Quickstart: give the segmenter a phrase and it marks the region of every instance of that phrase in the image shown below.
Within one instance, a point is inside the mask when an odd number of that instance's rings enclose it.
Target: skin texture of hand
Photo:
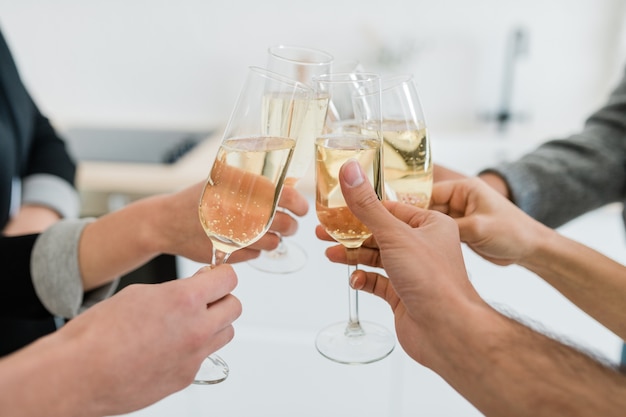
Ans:
[[[457,227],[452,219],[442,214],[395,202],[380,203],[370,186],[348,186],[357,175],[352,171],[361,169],[349,163],[343,167],[340,176],[346,200],[354,214],[369,227],[374,236],[364,242],[358,253],[359,264],[385,268],[388,275],[395,277],[393,285],[382,274],[357,270],[351,278],[351,284],[354,288],[371,292],[385,299],[390,305],[394,313],[399,341],[407,353],[420,363],[427,363],[429,359],[424,354],[428,349],[424,336],[424,329],[434,322],[432,314],[437,314],[442,298],[454,303],[461,299],[482,305],[482,301],[468,281],[459,241]],[[340,244],[327,249],[326,254],[331,261],[346,263],[346,252]],[[315,230],[318,237],[325,240],[333,240],[319,225]]]
[[[615,370],[597,362],[573,348],[560,343],[500,314],[482,301],[467,279],[460,248],[459,235],[453,219],[439,213],[393,202],[379,202],[356,162],[349,162],[342,167],[340,178],[343,194],[350,209],[374,234],[359,255],[360,263],[385,268],[389,279],[376,272],[356,271],[351,278],[352,287],[383,297],[390,305],[394,313],[398,338],[404,350],[414,359],[437,373],[487,416],[551,417],[556,415],[579,416],[622,416],[626,407],[626,377]],[[330,260],[345,263],[345,253],[340,246],[332,246],[326,253]],[[331,240],[320,227],[315,230],[320,238]]]
[[[480,174],[478,177],[484,181],[499,193],[509,199],[510,199],[510,192],[508,185],[502,177],[494,172],[487,171]],[[434,167],[434,182],[437,183],[443,181],[457,180],[469,178],[463,174],[452,170],[441,165],[436,164]]]
[[[457,181],[445,181],[434,184],[430,208],[445,213],[456,219],[460,232],[461,240],[466,243],[478,254],[497,265],[507,265],[521,262],[533,252],[541,240],[547,238],[555,232],[530,217],[480,179],[476,178]]]
[[[232,266],[224,265],[211,270],[206,267],[197,272],[193,277],[151,285],[130,285],[109,299],[98,304],[71,321],[56,332],[39,340],[14,354],[0,360],[0,414],[9,416],[99,416],[126,413],[142,408],[189,385],[192,381],[203,359],[229,342],[234,334],[232,323],[241,314],[241,303],[230,293],[238,283]]]
[[[212,246],[201,226],[198,215],[198,205],[203,184],[202,182],[176,193],[150,197],[139,200],[121,209],[103,216],[86,226],[82,234],[79,246],[79,259],[84,288],[88,290],[99,286],[143,264],[159,254],[177,254],[198,262],[210,263]],[[260,250],[273,250],[279,243],[279,238],[272,231],[288,236],[297,232],[297,221],[291,214],[299,216],[306,214],[308,207],[307,199],[293,187],[284,187],[279,204],[290,212],[277,212],[269,232],[252,246],[235,252],[229,262],[239,262],[251,259],[259,255]]]
[[[2,233],[7,236],[13,236],[39,233],[59,220],[60,218],[59,214],[55,211],[45,206],[31,205],[23,205],[18,212],[9,222],[5,227]]]

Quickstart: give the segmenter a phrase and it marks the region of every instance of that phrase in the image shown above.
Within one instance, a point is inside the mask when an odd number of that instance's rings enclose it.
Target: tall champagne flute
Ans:
[[[273,219],[291,158],[304,116],[303,107],[296,104],[305,103],[312,97],[312,88],[282,76],[257,67],[250,67],[246,81],[240,93],[201,195],[199,205],[199,217],[203,228],[212,243],[213,251],[212,265],[224,264],[234,251],[248,246],[262,237],[267,231]],[[227,364],[217,355],[210,355],[202,364],[194,382],[198,384],[214,384],[226,379],[229,372]],[[269,120],[274,124],[285,126],[278,135],[268,134]],[[280,97],[278,105],[268,107],[268,97]]]
[[[317,49],[299,46],[279,45],[268,48],[267,69],[311,86],[313,77],[330,72],[333,58],[329,53]],[[326,114],[328,102],[328,98],[323,95],[318,95],[309,101],[302,129],[284,183],[293,187],[306,174],[314,158],[314,139],[321,132]],[[279,247],[271,251],[264,251],[259,257],[248,262],[252,267],[266,272],[277,273],[289,273],[297,271],[305,265],[307,256],[303,248],[294,242],[280,237]],[[281,127],[272,125],[274,130]]]
[[[423,208],[428,207],[432,191],[433,181],[433,163],[430,143],[423,110],[419,99],[416,85],[412,75],[406,74],[383,77],[381,95],[383,119],[382,125],[385,189],[387,198],[414,205]]]
[[[364,73],[339,73],[325,75],[315,78],[316,88],[330,97],[329,108],[333,108],[333,113],[328,115],[323,133],[315,141],[316,211],[320,223],[331,236],[345,247],[348,260],[348,279],[357,267],[357,258],[359,247],[372,233],[352,213],[347,206],[339,185],[338,174],[341,166],[349,159],[354,158],[359,162],[376,190],[379,198],[383,198],[382,150],[381,145],[380,79],[376,74]],[[359,321],[358,291],[349,288],[349,321],[330,325],[319,333],[316,339],[316,347],[323,356],[336,362],[350,364],[370,363],[388,356],[395,346],[395,336],[383,326],[373,323]],[[341,100],[334,101],[335,96]]]

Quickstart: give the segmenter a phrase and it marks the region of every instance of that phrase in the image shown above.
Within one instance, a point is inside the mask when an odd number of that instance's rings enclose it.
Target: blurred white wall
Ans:
[[[222,124],[227,119],[248,65],[264,65],[267,46],[278,43],[299,44],[322,48],[334,54],[337,60],[359,59],[367,69],[382,72],[414,72],[432,133],[482,130],[486,125],[478,116],[498,110],[507,38],[515,28],[523,28],[527,35],[525,52],[519,57],[514,87],[513,110],[526,115],[526,121],[518,125],[525,132],[537,132],[537,140],[578,129],[584,119],[604,99],[621,74],[626,55],[626,8],[624,0],[444,0],[319,0],[312,2],[285,0],[226,0],[222,1],[190,0],[55,0],[0,0],[0,24],[13,50],[24,79],[41,108],[60,126],[101,125],[153,127],[202,127]]]

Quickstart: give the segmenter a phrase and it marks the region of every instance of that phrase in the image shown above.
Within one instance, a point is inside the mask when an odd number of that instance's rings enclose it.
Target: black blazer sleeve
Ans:
[[[70,184],[74,186],[76,167],[75,162],[69,154],[64,141],[59,136],[46,117],[41,114],[35,104],[31,100],[32,106],[32,119],[33,133],[31,137],[31,144],[30,151],[25,157],[29,159],[25,165],[27,168],[23,173],[22,178],[33,174],[42,173],[49,174],[62,178]]]
[[[6,41],[0,31],[0,79],[12,116],[15,133],[20,144],[21,165],[26,168],[21,172],[22,176],[34,173],[48,173],[64,179],[73,185],[76,167],[66,148],[65,144],[51,125],[48,119],[41,114],[22,82]]]
[[[58,177],[73,186],[75,182],[76,165],[63,140],[57,133],[47,118],[43,116],[27,91],[22,82],[8,46],[0,31],[0,107],[0,128],[2,137],[0,137],[0,179],[0,227],[5,224],[8,218],[8,211],[11,181],[12,176],[23,178],[35,174],[48,174]]]

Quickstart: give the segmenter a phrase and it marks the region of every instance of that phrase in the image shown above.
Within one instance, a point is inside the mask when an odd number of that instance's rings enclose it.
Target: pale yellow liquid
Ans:
[[[368,228],[359,221],[348,208],[343,197],[338,179],[339,170],[348,159],[353,158],[359,162],[376,190],[382,197],[382,187],[380,171],[381,157],[380,141],[376,139],[366,139],[356,136],[344,136],[318,139],[315,144],[316,156],[315,172],[316,176],[316,213],[321,224],[330,235],[340,243],[349,248],[359,247],[371,234]]]
[[[319,97],[309,100],[305,100],[297,98],[293,100],[289,97],[274,95],[267,95],[264,99],[264,113],[263,118],[267,121],[266,128],[267,134],[271,136],[291,137],[296,139],[296,146],[287,172],[286,185],[295,185],[306,173],[314,158],[314,139],[320,135],[324,124],[328,106],[328,97]]]
[[[382,125],[383,142],[385,190],[389,199],[403,202],[427,209],[431,197],[433,181],[433,165],[429,139],[425,127],[408,126],[405,121],[385,120]]]
[[[257,240],[268,230],[274,215],[284,180],[287,167],[295,146],[295,140],[276,137],[256,137],[252,138],[225,140],[218,151],[200,200],[199,213],[201,223],[216,249],[228,253],[251,244]]]

